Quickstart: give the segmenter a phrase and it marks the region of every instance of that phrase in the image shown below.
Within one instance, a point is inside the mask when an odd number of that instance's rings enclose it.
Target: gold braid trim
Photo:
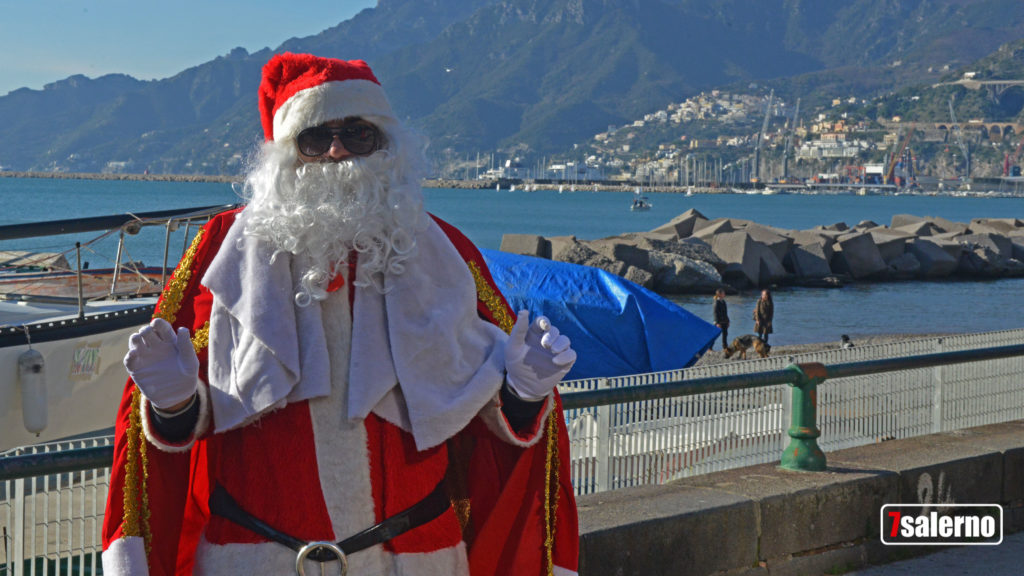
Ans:
[[[140,422],[140,443],[139,450],[141,462],[142,475],[141,494],[141,530],[145,545],[147,559],[151,553],[152,539],[150,524],[151,511],[149,505],[148,492],[148,478],[149,474],[148,459],[148,443],[141,429],[141,421]],[[140,414],[140,421],[141,419],[141,412],[136,412]]]
[[[151,534],[149,525],[150,513],[147,489],[148,471],[147,442],[142,430],[141,417],[141,393],[137,387],[132,392],[132,398],[129,419],[129,426],[126,434],[127,448],[127,461],[125,465],[125,477],[123,500],[124,515],[122,529],[124,536],[143,536],[147,557],[151,550]]]
[[[128,431],[126,435],[127,449],[127,460],[125,466],[126,479],[124,484],[123,501],[124,514],[123,523],[123,532],[125,536],[139,536],[141,532],[139,526],[138,495],[139,442],[140,438],[139,431],[141,430],[140,413],[141,395],[137,387],[132,392],[131,409],[130,407]]]
[[[555,518],[559,493],[559,472],[558,433],[556,415],[553,411],[547,419],[545,433],[547,437],[545,465],[545,499],[544,504],[546,571],[547,576],[553,576],[553,554],[555,535]],[[478,296],[492,314],[501,329],[507,333],[511,332],[514,322],[512,317],[500,296],[486,280],[479,266],[475,262],[469,261],[467,263],[475,282]]]
[[[195,350],[198,353],[208,346],[209,342],[209,337],[210,323],[208,319],[202,327],[197,330],[192,338],[192,342]]]
[[[173,325],[180,307],[182,299],[192,275],[192,267],[198,247],[204,235],[204,229],[200,229],[197,233],[188,249],[183,256],[162,295],[160,309],[155,313],[155,317],[162,318]]]
[[[507,333],[511,332],[514,322],[513,318],[502,301],[501,297],[485,279],[482,272],[479,267],[475,262],[469,261],[467,263],[475,281],[478,297],[483,302],[494,317],[499,327]]]
[[[143,536],[147,558],[151,551],[150,509],[148,495],[148,468],[147,441],[142,428],[141,415],[141,393],[139,388],[133,389],[128,428],[126,432],[127,454],[123,500],[123,535],[128,536]],[[204,230],[200,229],[176,268],[168,285],[163,291],[159,307],[154,316],[173,323],[180,308],[184,293],[192,276],[192,267],[198,247],[204,234]],[[203,345],[208,341],[208,323],[201,332]],[[196,338],[201,337],[197,331]]]
[[[553,553],[555,538],[555,521],[560,487],[559,482],[559,465],[557,420],[553,410],[546,421],[546,434],[547,438],[545,468],[546,479],[545,488],[545,539],[544,543],[546,558],[546,572],[548,576],[553,576]]]

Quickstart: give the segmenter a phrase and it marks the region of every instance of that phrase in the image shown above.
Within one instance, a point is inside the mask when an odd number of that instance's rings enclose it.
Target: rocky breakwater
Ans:
[[[852,227],[842,222],[806,230],[787,230],[733,218],[709,219],[692,208],[653,230],[593,240],[579,240],[575,236],[547,237],[519,234],[504,234],[500,250],[596,267],[625,278],[661,294],[710,293],[720,287],[731,291],[776,285],[840,286],[848,282],[958,278],[992,278],[1024,275],[1024,222],[1014,218],[985,218],[963,223],[933,217],[895,214],[888,226],[865,220]]]

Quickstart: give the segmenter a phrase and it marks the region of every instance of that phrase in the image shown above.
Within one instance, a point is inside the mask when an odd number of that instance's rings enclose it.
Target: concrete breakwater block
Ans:
[[[964,223],[951,221],[940,217],[927,217],[927,221],[945,233],[951,233],[962,234],[967,232],[968,228],[967,224]]]
[[[754,286],[759,286],[761,275],[761,250],[767,249],[758,243],[745,231],[733,231],[714,235],[709,242],[715,254],[728,264],[722,275],[724,281],[730,283],[747,283]]]
[[[1013,244],[1009,237],[985,233],[987,234],[970,234],[957,237],[963,248],[959,263],[958,273],[965,276],[997,277],[1006,276],[1018,276],[1024,273],[1024,263],[1013,257]]]
[[[980,251],[984,257],[995,265],[997,265],[1008,259],[1013,257],[1013,252],[1012,243],[1009,238],[1001,235],[990,233],[979,233],[959,236],[957,239],[966,250]]]
[[[578,241],[575,236],[552,238],[552,259],[558,261],[584,265],[600,269],[619,276],[624,275],[628,267],[625,263],[613,260],[601,254],[585,243]]]
[[[682,256],[661,252],[652,252],[651,257],[651,268],[647,271],[654,275],[653,288],[656,292],[666,294],[701,293],[713,293],[716,288],[723,287],[722,277],[714,267],[706,262],[695,260]]]
[[[794,246],[819,246],[824,254],[826,261],[830,261],[833,255],[833,244],[840,233],[830,232],[826,232],[822,230],[797,230],[787,232],[786,235],[794,240]]]
[[[1021,221],[1015,218],[977,218],[971,220],[969,227],[970,233],[987,233],[1001,235],[1006,235],[1015,230],[1021,228]]]
[[[907,280],[919,277],[922,266],[918,259],[912,253],[906,252],[888,262],[889,273],[892,278],[900,280]]]
[[[932,223],[927,221],[922,220],[915,223],[891,227],[890,230],[902,232],[914,236],[930,236],[936,234],[942,233],[944,230]]]
[[[726,264],[713,254],[707,245],[698,241],[690,242],[668,241],[649,238],[646,234],[635,234],[621,237],[579,242],[574,236],[550,238],[554,260],[594,267],[627,279],[641,286],[663,294],[684,293],[712,293],[716,288],[725,287],[716,264],[724,268]]]
[[[917,225],[926,222],[926,218],[920,216],[908,214],[894,214],[891,219],[889,227],[892,228],[898,228],[909,225]]]
[[[551,254],[550,258],[556,260],[560,260],[559,255],[577,245],[579,242],[575,236],[571,235],[572,236],[557,236],[547,238],[551,248]]]
[[[702,226],[694,230],[692,236],[708,241],[717,235],[728,233],[736,230],[729,219],[718,219],[705,222]]]
[[[907,253],[913,255],[920,264],[920,275],[930,278],[937,278],[949,276],[957,269],[959,262],[959,253],[954,257],[945,249],[934,242],[929,240],[918,238],[910,242],[907,246]]]
[[[887,270],[887,266],[870,234],[864,233],[854,233],[841,237],[837,242],[838,248],[832,260],[832,267],[834,271],[846,273],[857,279],[865,279],[883,276]]]
[[[644,288],[651,290],[655,289],[655,276],[646,270],[630,266],[622,277]]]
[[[794,282],[808,285],[835,278],[860,280],[938,278],[954,275],[982,278],[1024,275],[1024,222],[1016,218],[978,218],[966,224],[928,216],[894,215],[891,227],[864,220],[851,230],[842,222],[806,230],[786,230],[735,218],[708,219],[692,208],[651,231],[627,233],[597,240],[580,241],[574,236],[545,237],[525,234],[506,234],[502,240],[501,250],[597,267],[662,293],[706,293],[717,287],[746,288]]]
[[[1024,236],[1019,237],[1011,237],[1011,243],[1013,259],[1014,258],[1018,260],[1024,262]]]
[[[587,243],[593,250],[612,260],[622,262],[629,266],[647,270],[650,259],[648,250],[641,248],[636,245],[617,238],[609,238],[591,241]]]
[[[521,255],[533,256],[547,259],[551,259],[551,242],[541,236],[524,234],[504,234],[499,249],[504,252]]]
[[[651,231],[657,233],[668,233],[677,238],[684,238],[690,236],[696,228],[702,227],[708,220],[705,216],[698,211],[692,208],[677,216],[665,224]]]
[[[761,286],[784,282],[788,280],[789,273],[785,268],[781,260],[776,257],[774,252],[769,248],[762,245],[759,250],[760,254],[759,277],[758,285]]]
[[[814,228],[817,229],[831,231],[844,232],[850,229],[845,222],[838,222],[828,225],[820,225]]]
[[[894,260],[900,257],[904,254],[907,241],[914,238],[914,235],[898,230],[892,230],[888,228],[875,226],[867,231],[870,235],[884,261],[889,265]]]
[[[794,243],[793,239],[785,235],[781,234],[779,230],[756,224],[745,227],[746,232],[757,242],[763,245],[773,252],[777,261],[782,262]]]
[[[628,244],[642,250],[649,252],[666,252],[697,260],[706,261],[719,270],[725,267],[725,262],[715,255],[708,243],[696,237],[691,237],[682,239],[668,238],[661,234],[649,232],[629,233],[612,238],[616,241]],[[613,239],[604,239],[591,242],[604,242]]]
[[[829,259],[826,255],[825,250],[821,244],[795,245],[787,255],[783,263],[787,270],[797,278],[814,279],[823,278],[832,274],[829,264]],[[828,253],[831,254],[831,248]]]

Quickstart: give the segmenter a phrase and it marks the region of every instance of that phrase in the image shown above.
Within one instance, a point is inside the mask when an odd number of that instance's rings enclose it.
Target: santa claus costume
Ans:
[[[394,206],[413,199],[413,208],[398,208],[414,226],[386,237],[394,249],[376,254],[355,238],[335,250],[349,250],[325,278],[308,253],[286,251],[260,233],[261,218],[279,207],[271,202],[221,214],[199,231],[158,301],[155,316],[188,331],[199,360],[200,383],[189,429],[172,437],[133,381],[127,383],[116,421],[115,459],[105,520],[103,563],[105,574],[282,574],[320,570],[319,559],[331,574],[342,566],[331,546],[341,548],[349,574],[410,575],[576,574],[579,533],[568,465],[569,447],[557,392],[526,422],[510,423],[502,348],[515,319],[474,246],[452,226],[423,213],[412,171],[396,169],[372,185]],[[260,91],[262,119],[267,143],[293,143],[299,130],[335,119],[359,117],[381,128],[390,148],[401,140],[399,126],[376,78],[364,63],[282,53],[266,64]],[[378,173],[393,151],[354,161],[352,170]],[[398,200],[388,194],[399,187],[407,194]],[[300,548],[309,556],[296,562]]]

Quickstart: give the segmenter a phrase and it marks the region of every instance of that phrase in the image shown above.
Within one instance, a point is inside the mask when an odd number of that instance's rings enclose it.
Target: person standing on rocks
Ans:
[[[714,298],[713,311],[714,324],[721,329],[722,345],[723,351],[728,345],[728,333],[729,321],[727,304],[725,300],[725,291],[720,288],[716,290]]]
[[[773,332],[773,325],[774,307],[771,294],[768,289],[764,289],[756,305],[753,316],[755,323],[754,330],[758,337],[767,345],[768,343],[768,335]]]

